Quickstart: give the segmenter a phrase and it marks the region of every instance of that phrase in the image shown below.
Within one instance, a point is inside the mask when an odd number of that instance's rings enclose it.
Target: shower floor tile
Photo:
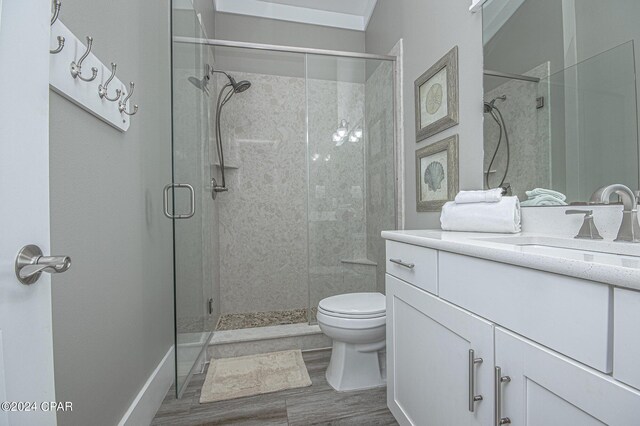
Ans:
[[[283,311],[257,312],[226,314],[222,314],[215,330],[232,330],[261,327],[302,323],[308,323],[308,310],[304,308],[302,309],[295,309]],[[315,318],[315,309],[312,310],[313,317]]]

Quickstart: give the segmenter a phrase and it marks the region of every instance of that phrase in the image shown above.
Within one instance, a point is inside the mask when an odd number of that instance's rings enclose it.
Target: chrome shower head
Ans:
[[[245,80],[238,82],[228,73],[223,71],[212,69],[211,72],[214,73],[220,73],[225,75],[229,81],[229,83],[233,89],[233,93],[240,93],[246,91],[251,85],[250,81]]]
[[[239,82],[233,86],[236,93],[240,93],[245,91],[250,88],[251,84],[252,83],[246,80],[244,80]]]
[[[198,77],[191,76],[187,78],[189,82],[199,89],[206,92],[207,93],[209,93],[208,88],[208,83],[209,79],[206,76],[201,79],[196,78]]]
[[[495,102],[498,100],[502,101],[506,101],[507,97],[506,95],[502,95],[495,98],[488,102],[484,102],[484,112],[486,113],[490,113],[495,107]]]
[[[208,84],[210,80],[211,71],[211,67],[209,64],[205,64],[205,72],[204,76],[200,79],[194,76],[188,77],[188,81],[196,87],[201,90],[207,94],[209,94]]]

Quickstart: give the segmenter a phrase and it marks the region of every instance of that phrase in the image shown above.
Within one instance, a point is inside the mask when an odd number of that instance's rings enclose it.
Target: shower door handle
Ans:
[[[195,215],[195,192],[193,187],[189,184],[175,183],[165,185],[164,190],[164,213],[167,218],[174,219],[189,219]],[[169,212],[169,192],[172,188],[174,191],[178,188],[188,188],[190,195],[190,211],[186,214],[174,214]]]

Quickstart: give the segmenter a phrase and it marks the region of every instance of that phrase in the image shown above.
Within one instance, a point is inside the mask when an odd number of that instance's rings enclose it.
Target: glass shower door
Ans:
[[[174,270],[176,369],[176,390],[179,397],[192,374],[200,370],[202,357],[211,336],[212,291],[211,242],[211,230],[207,219],[211,213],[213,201],[210,190],[210,175],[209,142],[211,118],[206,66],[213,62],[209,48],[203,45],[174,43],[172,47],[172,101],[173,131],[172,140],[173,182],[165,188],[165,207],[167,215],[172,217],[174,230]],[[199,20],[193,10],[173,10],[173,35],[203,37]]]

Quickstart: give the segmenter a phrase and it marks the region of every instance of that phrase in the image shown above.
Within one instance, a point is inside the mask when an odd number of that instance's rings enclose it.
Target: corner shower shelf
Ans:
[[[352,264],[356,264],[370,266],[377,266],[377,263],[373,261],[366,259],[341,259],[341,263]]]
[[[227,169],[239,169],[240,167],[236,165],[230,164],[225,164],[224,168]],[[220,165],[219,163],[215,163],[214,166],[216,167],[220,167]]]

